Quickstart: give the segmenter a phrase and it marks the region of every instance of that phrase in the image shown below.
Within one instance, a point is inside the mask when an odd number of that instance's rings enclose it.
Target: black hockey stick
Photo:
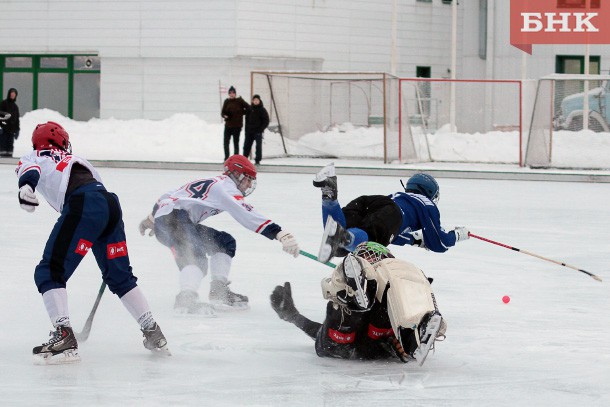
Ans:
[[[336,268],[336,264],[333,263],[329,261],[330,262],[323,263],[319,261],[318,257],[312,254],[302,250],[299,250],[299,253],[306,257],[319,262],[326,265],[327,266],[332,268]]]
[[[92,309],[86,321],[82,331],[79,333],[75,333],[75,338],[76,336],[77,341],[82,342],[86,341],[89,336],[91,329],[93,320],[101,299],[104,292],[106,288],[106,284],[104,281],[100,287],[100,288]]]

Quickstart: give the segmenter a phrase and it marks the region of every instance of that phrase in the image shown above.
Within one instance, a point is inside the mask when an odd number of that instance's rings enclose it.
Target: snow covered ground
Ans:
[[[610,406],[610,327],[606,311],[610,309],[608,228],[610,191],[605,184],[440,179],[442,221],[447,228],[464,224],[477,234],[580,267],[604,278],[602,283],[576,271],[471,238],[442,255],[410,247],[391,247],[397,256],[415,263],[435,279],[433,285],[440,309],[449,322],[447,337],[422,367],[388,361],[366,362],[317,358],[311,340],[295,327],[279,319],[268,304],[274,286],[290,280],[297,307],[305,315],[320,322],[325,306],[318,283],[331,269],[302,256],[295,259],[282,252],[281,245],[243,229],[226,213],[210,219],[209,225],[231,232],[237,239],[238,249],[231,276],[233,290],[250,296],[250,311],[219,314],[217,318],[173,316],[172,307],[177,288],[177,269],[168,250],[152,238],[140,236],[136,227],[162,192],[193,179],[216,174],[208,172],[100,168],[106,186],[122,199],[130,255],[136,275],[167,338],[174,356],[158,359],[143,348],[138,327],[116,297],[105,292],[88,340],[80,344],[81,364],[70,366],[34,366],[31,361],[31,348],[45,341],[51,327],[33,281],[33,271],[57,215],[44,203],[33,215],[22,211],[17,203],[17,187],[12,165],[0,165],[0,207],[3,213],[0,247],[0,307],[4,324],[0,336],[4,351],[0,363],[0,392],[3,406],[83,405],[166,406],[325,406],[348,405],[472,406]],[[311,175],[261,173],[256,191],[248,199],[256,208],[295,234],[304,250],[317,253],[321,231],[319,191],[311,186]],[[68,285],[74,330],[80,331],[90,310],[101,281],[93,256],[87,256]],[[342,203],[363,193],[392,193],[401,187],[396,177],[340,176],[339,192]],[[512,297],[509,304],[501,302],[504,295]],[[201,295],[207,294],[207,277]]]

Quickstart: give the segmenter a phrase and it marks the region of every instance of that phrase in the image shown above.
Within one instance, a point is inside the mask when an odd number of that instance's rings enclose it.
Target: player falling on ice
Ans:
[[[439,185],[433,177],[419,172],[408,179],[403,192],[397,192],[391,195],[364,195],[352,200],[342,209],[337,199],[338,193],[337,180],[334,164],[330,163],[317,173],[312,184],[322,190],[322,212],[325,229],[318,257],[321,262],[326,262],[335,256],[344,256],[355,249],[358,244],[365,241],[374,241],[386,245],[415,245],[436,252],[444,252],[457,243],[469,239],[469,230],[464,227],[458,227],[446,233],[440,222],[440,213],[437,206],[440,195]]]
[[[322,295],[328,300],[325,321],[321,324],[310,320],[299,313],[294,304],[289,282],[275,288],[270,298],[272,307],[281,319],[292,323],[302,330],[315,341],[317,356],[350,359],[372,359],[395,358],[405,363],[415,359],[421,366],[438,338],[444,338],[446,323],[438,310],[430,283],[422,271],[412,264],[395,258],[385,246],[372,242],[363,242],[337,266],[331,276],[322,280]]]
[[[243,155],[233,155],[224,162],[224,174],[215,177],[191,181],[177,189],[162,195],[154,206],[152,213],[140,223],[140,231],[143,236],[150,228],[150,235],[155,235],[159,242],[171,249],[180,272],[179,277],[180,291],[176,298],[174,308],[178,313],[201,314],[212,314],[214,308],[237,309],[244,309],[248,307],[248,297],[231,291],[228,279],[232,261],[236,253],[236,241],[229,233],[206,226],[199,223],[210,217],[226,211],[242,226],[269,239],[276,239],[283,245],[283,250],[296,258],[299,254],[299,246],[293,235],[257,211],[243,199],[256,189],[256,167]],[[214,306],[199,301],[198,291],[209,265],[211,277],[209,299]]]
[[[124,305],[140,326],[144,337],[144,345],[148,350],[168,353],[166,339],[154,319],[146,299],[138,286],[129,261],[121,209],[118,197],[105,189],[100,176],[93,166],[85,159],[72,154],[68,132],[60,125],[52,121],[36,126],[32,136],[33,151],[21,158],[16,169],[19,188],[18,198],[21,208],[32,213],[39,204],[36,193],[40,193],[60,216],[53,228],[45,246],[42,259],[35,270],[34,279],[54,328],[49,342],[33,348],[35,362],[51,364],[76,362],[80,360],[77,341],[70,323],[66,284],[85,255],[91,250],[102,272],[102,278],[112,292],[118,296]]]

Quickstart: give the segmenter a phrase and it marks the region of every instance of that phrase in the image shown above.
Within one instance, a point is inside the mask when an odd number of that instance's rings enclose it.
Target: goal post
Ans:
[[[316,157],[331,156],[338,156],[337,152],[308,148],[307,141],[313,137],[337,137],[346,128],[366,131],[371,140],[369,144],[362,146],[362,151],[367,158],[383,159],[384,163],[419,161],[413,142],[408,133],[400,134],[399,89],[399,78],[384,72],[336,72],[314,71],[251,71],[251,95],[258,94],[264,99],[270,118],[270,129],[281,137],[285,156],[304,155]],[[349,154],[340,158],[349,158]]]
[[[584,75],[554,74],[539,79],[532,114],[525,157],[525,164],[533,168],[610,169],[610,96],[610,75]]]
[[[400,120],[399,138],[414,140],[415,147],[421,160],[432,161],[505,163],[517,163],[522,166],[523,124],[523,98],[522,81],[517,80],[401,78],[399,90],[400,115],[404,117]],[[452,115],[452,100],[455,100],[454,113]]]

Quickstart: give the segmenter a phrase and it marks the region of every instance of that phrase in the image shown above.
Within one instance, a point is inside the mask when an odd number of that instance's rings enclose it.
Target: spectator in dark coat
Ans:
[[[224,102],[221,112],[222,117],[225,121],[224,138],[224,149],[225,161],[229,158],[230,154],[229,149],[229,144],[232,136],[233,138],[234,154],[239,154],[239,142],[241,130],[243,126],[243,117],[249,108],[248,103],[244,101],[242,97],[237,97],[235,88],[231,86],[228,92],[228,97]]]
[[[9,118],[0,122],[0,156],[5,157],[12,157],[13,152],[14,140],[18,138],[20,130],[20,116],[19,109],[16,103],[18,91],[14,88],[10,88],[7,93],[7,98],[0,103],[0,111],[10,114]]]
[[[252,99],[252,103],[250,108],[246,114],[245,139],[243,150],[243,155],[247,157],[250,155],[252,144],[256,141],[255,152],[255,164],[259,165],[262,158],[262,145],[263,133],[269,124],[269,115],[262,102],[259,95],[254,95]]]

